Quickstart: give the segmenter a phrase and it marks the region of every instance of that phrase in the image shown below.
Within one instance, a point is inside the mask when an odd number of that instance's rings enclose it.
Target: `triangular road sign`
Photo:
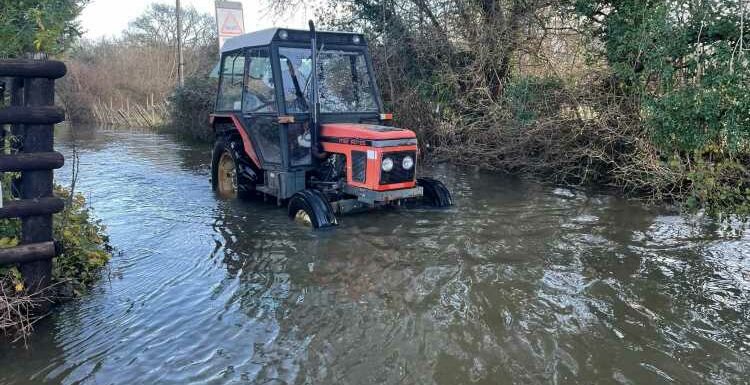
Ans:
[[[234,34],[242,34],[243,29],[236,17],[232,13],[228,13],[223,23],[222,22],[221,34],[231,35]]]

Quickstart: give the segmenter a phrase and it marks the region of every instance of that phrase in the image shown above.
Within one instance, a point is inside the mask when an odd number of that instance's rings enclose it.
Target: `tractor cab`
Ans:
[[[413,131],[391,126],[391,114],[385,113],[373,72],[373,66],[364,36],[356,33],[316,32],[312,23],[309,31],[274,28],[238,36],[227,41],[222,48],[217,99],[211,122],[217,139],[212,160],[212,179],[214,188],[220,195],[232,197],[252,193],[275,197],[279,204],[288,202],[290,215],[315,227],[324,227],[337,224],[335,215],[357,209],[396,204],[409,200],[426,199],[439,207],[451,204],[450,194],[440,182],[427,178],[417,178],[417,140]]]

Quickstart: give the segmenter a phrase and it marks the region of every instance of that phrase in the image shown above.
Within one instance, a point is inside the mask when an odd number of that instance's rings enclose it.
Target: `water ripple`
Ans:
[[[59,132],[58,142],[67,155],[75,144],[82,160],[80,187],[106,225],[118,251],[109,271],[87,297],[62,305],[54,316],[40,324],[28,351],[17,345],[0,346],[0,384],[52,383],[267,384],[354,383],[401,384],[476,383],[572,384],[577,383],[660,384],[742,384],[750,369],[750,231],[736,228],[731,232],[704,219],[688,219],[615,197],[546,187],[530,182],[439,165],[428,171],[449,183],[458,204],[448,210],[385,210],[340,218],[342,226],[331,232],[311,232],[288,221],[285,212],[269,203],[216,200],[208,185],[209,146],[188,146],[164,136],[137,131],[79,129]],[[68,180],[69,168],[55,174],[59,181]]]

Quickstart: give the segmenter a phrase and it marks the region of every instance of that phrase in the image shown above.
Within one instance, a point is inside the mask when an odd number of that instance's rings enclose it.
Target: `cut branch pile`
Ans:
[[[2,284],[0,284],[0,333],[9,338],[14,342],[20,339],[24,339],[30,335],[33,329],[34,324],[45,316],[39,314],[39,309],[43,307],[46,303],[51,303],[51,300],[45,295],[48,291],[40,292],[32,294],[20,294],[10,291]]]

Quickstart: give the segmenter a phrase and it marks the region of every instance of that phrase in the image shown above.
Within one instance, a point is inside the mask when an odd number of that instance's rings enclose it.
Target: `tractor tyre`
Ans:
[[[434,207],[439,207],[439,208],[451,206],[453,205],[453,200],[449,191],[443,183],[438,180],[431,178],[417,178],[417,185],[423,187],[423,201],[427,204]]]
[[[225,198],[239,198],[244,197],[255,189],[255,184],[250,174],[249,163],[241,152],[242,150],[242,145],[240,141],[222,136],[216,140],[212,156],[212,188],[221,196]]]
[[[323,193],[318,190],[310,189],[306,189],[295,194],[290,198],[288,206],[288,214],[291,219],[316,229],[331,227],[338,225],[334,211],[330,203]]]

